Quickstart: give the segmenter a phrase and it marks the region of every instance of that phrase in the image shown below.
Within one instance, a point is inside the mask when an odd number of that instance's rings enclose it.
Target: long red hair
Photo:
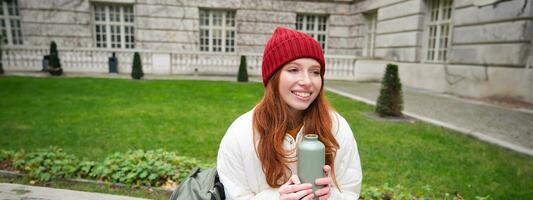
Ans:
[[[259,137],[259,140],[255,148],[262,165],[262,169],[265,174],[268,185],[274,188],[276,188],[287,182],[291,175],[288,164],[297,160],[289,155],[292,152],[287,152],[283,147],[283,142],[289,125],[295,126],[290,118],[289,111],[290,107],[281,98],[278,87],[279,87],[280,71],[277,71],[272,77],[266,87],[264,96],[255,108],[253,115],[254,138]],[[331,166],[331,174],[334,182],[336,183],[334,168],[335,153],[339,146],[332,133],[332,122],[330,114],[331,109],[332,109],[324,95],[322,87],[317,97],[303,113],[304,134],[318,134],[320,142],[324,143],[326,155],[325,161],[327,165]],[[322,86],[324,81],[322,79]]]

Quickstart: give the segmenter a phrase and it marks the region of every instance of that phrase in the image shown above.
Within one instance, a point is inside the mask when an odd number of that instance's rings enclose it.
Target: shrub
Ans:
[[[115,153],[106,157],[102,162],[97,162],[85,160],[80,162],[75,156],[64,153],[62,149],[55,147],[50,147],[47,149],[41,150],[31,153],[26,153],[22,150],[17,152],[0,150],[0,169],[15,169],[27,174],[31,180],[35,180],[43,182],[51,181],[56,178],[71,178],[76,177],[94,179],[108,182],[121,183],[130,185],[157,186],[166,186],[178,183],[186,177],[194,167],[209,167],[209,165],[187,157],[179,156],[173,152],[167,152],[160,149],[147,151],[141,150],[131,150],[125,153]]]
[[[246,57],[243,55],[241,55],[240,66],[239,65],[238,77],[237,81],[240,82],[248,82],[247,66],[246,61]]]
[[[15,154],[15,152],[8,150],[0,150],[0,162],[7,160],[12,160]]]
[[[71,178],[75,173],[77,169],[78,161],[76,157],[72,155],[64,153],[62,149],[55,147],[50,147],[50,148],[31,153],[26,154],[22,151],[14,155],[13,162],[13,167],[27,173],[30,178],[45,182],[51,180],[55,178]]]
[[[50,49],[49,66],[49,74],[57,76],[62,75],[63,71],[61,67],[61,62],[59,57],[56,43],[53,40],[50,45]]]
[[[137,80],[141,79],[144,75],[142,67],[142,64],[140,56],[138,52],[135,52],[134,55],[132,69],[131,75],[133,79],[137,79]]]
[[[402,97],[402,93],[400,79],[398,73],[398,66],[394,64],[388,64],[382,81],[382,85],[379,96],[377,101],[376,110],[375,110],[379,115],[383,117],[390,116],[402,116],[402,106],[403,102]]]
[[[0,35],[0,74],[4,74],[3,63],[2,57],[3,51],[3,40],[4,36],[2,35]]]
[[[149,186],[160,186],[170,181],[173,182],[177,182],[187,176],[191,169],[200,165],[197,160],[179,156],[175,153],[171,152],[166,152],[160,149],[147,151],[141,150],[129,151],[126,153],[116,153],[109,156],[101,163],[96,165],[90,174],[91,177],[97,177],[99,180],[120,183]]]

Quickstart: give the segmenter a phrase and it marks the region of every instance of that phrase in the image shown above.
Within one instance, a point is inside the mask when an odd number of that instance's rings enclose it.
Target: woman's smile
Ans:
[[[312,93],[310,92],[306,92],[292,91],[293,94],[299,99],[304,101],[308,101],[310,98],[308,97],[310,97]]]

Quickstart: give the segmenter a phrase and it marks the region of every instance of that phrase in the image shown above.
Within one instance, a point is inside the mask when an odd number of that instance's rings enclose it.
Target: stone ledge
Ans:
[[[74,183],[82,183],[89,184],[98,185],[102,186],[107,185],[111,187],[115,187],[126,188],[135,189],[137,188],[149,190],[154,190],[167,193],[167,194],[171,194],[174,190],[176,188],[168,189],[167,189],[159,187],[137,186],[131,186],[124,184],[118,183],[114,183],[99,181],[84,179],[57,179],[61,181],[66,181]],[[21,173],[20,173],[4,170],[0,170],[0,176],[17,177],[26,177],[29,175]]]

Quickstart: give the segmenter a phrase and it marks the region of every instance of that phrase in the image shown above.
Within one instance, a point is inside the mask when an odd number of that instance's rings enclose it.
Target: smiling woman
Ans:
[[[279,92],[281,97],[291,108],[295,108],[295,110],[303,111],[309,106],[318,95],[322,85],[322,79],[320,75],[320,64],[316,60],[308,58],[299,58],[287,64],[281,69],[280,74]]]
[[[321,199],[358,199],[362,181],[362,174],[357,146],[351,130],[345,119],[330,106],[323,92],[325,66],[324,57],[319,43],[307,34],[286,28],[277,28],[265,46],[262,67],[262,75],[265,94],[255,108],[236,119],[228,129],[220,145],[217,160],[217,169],[228,199]],[[302,183],[297,175],[297,147],[307,134],[316,134],[325,147],[325,166],[317,166],[323,169],[325,175],[311,183]],[[312,184],[320,186],[313,192]]]

